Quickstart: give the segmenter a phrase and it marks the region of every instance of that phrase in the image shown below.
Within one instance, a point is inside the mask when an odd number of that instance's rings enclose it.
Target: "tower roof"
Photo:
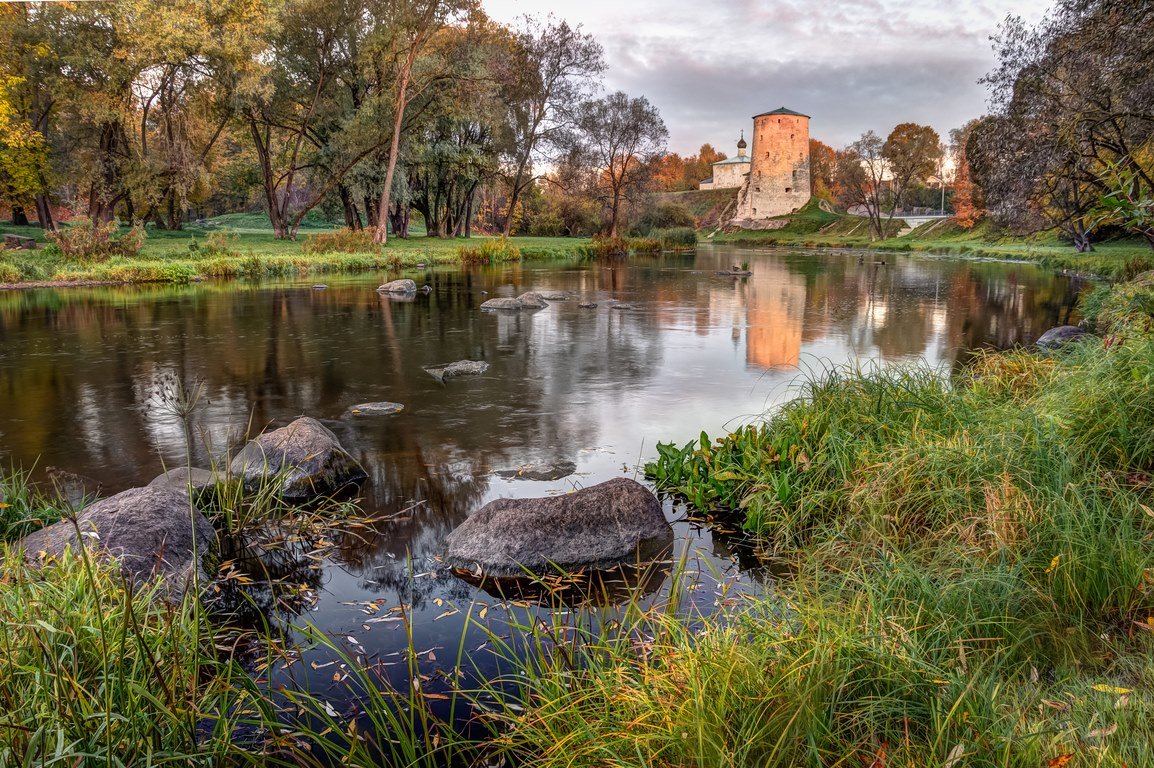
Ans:
[[[794,111],[783,106],[777,109],[763,113],[754,116],[754,119],[766,116],[771,116],[780,115],[805,117],[809,120],[810,116]]]
[[[748,147],[747,143],[744,138],[744,133],[742,130],[741,137],[737,145],[738,149],[744,149]]]

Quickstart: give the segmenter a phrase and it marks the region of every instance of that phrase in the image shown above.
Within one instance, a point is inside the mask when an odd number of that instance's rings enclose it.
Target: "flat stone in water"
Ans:
[[[402,404],[389,402],[376,402],[374,403],[367,403],[351,406],[342,413],[340,419],[352,419],[360,417],[375,417],[391,415],[401,411],[405,408]]]
[[[313,291],[314,290],[324,290],[328,288],[328,284],[316,284],[312,286]]]
[[[514,311],[545,308],[549,305],[539,294],[532,292],[527,292],[515,298],[504,297],[491,299],[484,302],[480,308],[487,311],[498,310],[514,310]]]
[[[487,300],[481,304],[480,309],[487,311],[500,310],[512,310],[517,311],[525,308],[517,298],[502,297]]]
[[[552,293],[543,293],[537,294],[540,298],[546,301],[567,301],[573,298],[572,294],[565,292],[554,292]]]
[[[495,474],[507,479],[516,479],[538,481],[551,481],[563,478],[573,474],[576,470],[576,463],[569,461],[558,461],[556,462],[540,462],[524,465],[516,469],[500,470]]]
[[[634,305],[626,303],[618,303],[610,306],[610,309],[615,310],[634,310],[638,308]]]
[[[489,363],[482,361],[470,361],[466,360],[440,366],[428,366],[423,369],[438,380],[464,376],[482,375],[489,370]]]
[[[387,294],[415,294],[417,290],[417,286],[414,280],[410,279],[401,279],[386,283],[378,287],[377,292]]]
[[[586,303],[580,303],[578,308],[589,309],[597,308],[598,304],[594,302],[588,302]]]

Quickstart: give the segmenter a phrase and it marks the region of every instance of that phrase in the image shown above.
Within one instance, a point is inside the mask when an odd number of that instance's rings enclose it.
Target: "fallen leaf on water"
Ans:
[[[433,621],[439,620],[446,617],[455,615],[459,613],[459,611],[454,609],[450,609],[437,616]]]

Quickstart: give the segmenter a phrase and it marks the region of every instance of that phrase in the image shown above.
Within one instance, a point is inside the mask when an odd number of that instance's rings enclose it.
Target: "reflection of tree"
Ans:
[[[371,474],[364,491],[367,511],[388,517],[420,501],[413,511],[340,542],[344,564],[363,583],[400,590],[408,557],[424,564],[439,551],[445,534],[492,495],[487,473],[533,460],[573,459],[577,449],[596,445],[609,408],[651,381],[662,367],[671,328],[702,337],[744,341],[747,366],[795,365],[801,351],[851,348],[859,356],[955,360],[962,349],[1030,342],[1048,327],[1068,321],[1078,286],[1025,266],[887,256],[885,267],[852,253],[819,255],[703,248],[696,256],[660,257],[563,269],[522,264],[423,275],[433,290],[407,303],[380,297],[367,279],[314,292],[306,286],[254,288],[206,285],[24,292],[0,295],[0,425],[4,451],[23,465],[50,464],[97,478],[109,493],[146,482],[162,469],[186,462],[186,438],[180,419],[153,406],[160,381],[204,382],[204,397],[190,420],[193,462],[204,466],[249,432],[305,414],[331,419],[354,403],[389,399],[407,405],[403,413],[377,421],[327,422]],[[484,299],[534,289],[569,290],[602,303],[596,311],[563,301],[537,313],[480,313]],[[484,378],[437,383],[421,366],[479,358],[494,366]],[[745,260],[753,262],[752,279],[716,278],[714,271]],[[609,299],[636,304],[638,311],[608,310]]]

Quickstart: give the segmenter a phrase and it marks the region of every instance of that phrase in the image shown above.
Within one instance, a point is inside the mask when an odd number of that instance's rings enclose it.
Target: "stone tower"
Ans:
[[[758,220],[789,214],[803,207],[810,200],[809,116],[782,107],[778,109],[755,116],[749,177],[742,189],[735,218],[739,220]]]

